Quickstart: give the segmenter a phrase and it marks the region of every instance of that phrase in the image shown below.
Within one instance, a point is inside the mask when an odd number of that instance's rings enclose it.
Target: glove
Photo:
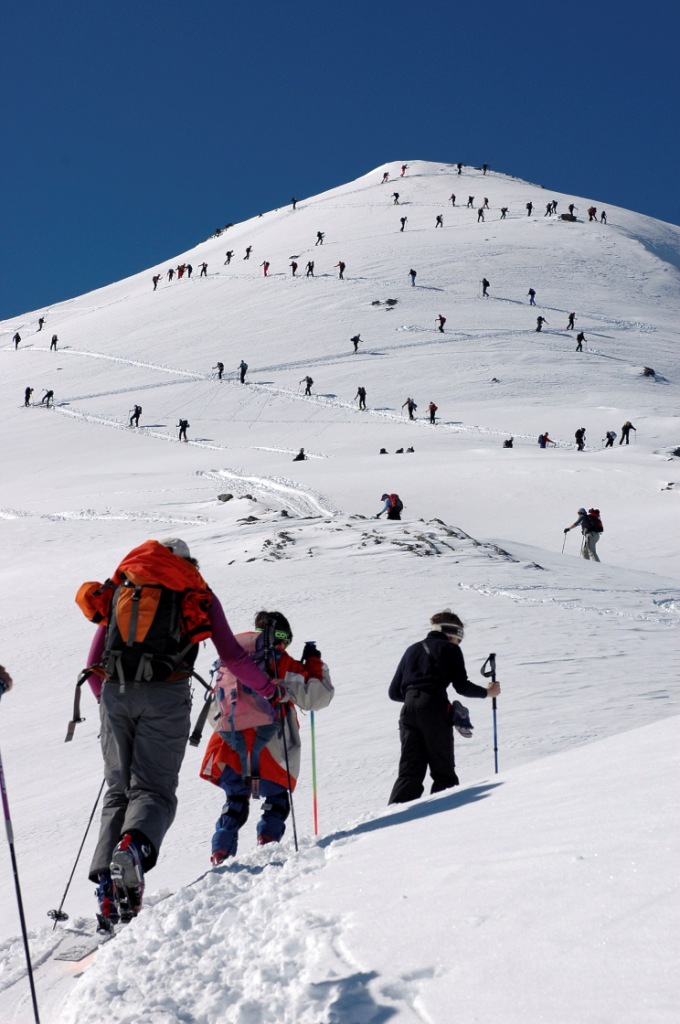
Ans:
[[[275,692],[272,696],[268,698],[271,704],[275,707],[288,701],[288,693],[286,685],[280,682],[275,684]]]
[[[309,658],[321,658],[321,653],[313,642],[306,642],[302,653],[301,660],[304,664]]]
[[[563,532],[564,532],[564,534],[568,533],[570,528],[565,528]]]
[[[4,667],[0,665],[0,697],[6,692],[8,692],[12,687],[13,681],[11,676],[9,673]]]

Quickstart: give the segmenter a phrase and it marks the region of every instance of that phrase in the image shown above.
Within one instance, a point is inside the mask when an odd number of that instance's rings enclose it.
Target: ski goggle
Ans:
[[[275,630],[273,635],[275,640],[279,643],[284,643],[287,647],[291,643],[293,638],[292,634],[283,630]],[[265,633],[265,630],[257,630],[261,633]]]

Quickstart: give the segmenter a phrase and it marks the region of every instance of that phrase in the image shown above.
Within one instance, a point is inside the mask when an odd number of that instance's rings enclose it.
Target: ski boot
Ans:
[[[96,915],[98,924],[97,931],[101,933],[113,934],[114,926],[120,922],[120,916],[114,893],[113,885],[110,871],[100,872],[98,885],[95,891],[100,909]]]
[[[132,835],[126,833],[113,851],[110,868],[114,894],[117,903],[121,922],[126,923],[135,918],[141,909],[144,889],[144,875],[142,867],[140,851]]]

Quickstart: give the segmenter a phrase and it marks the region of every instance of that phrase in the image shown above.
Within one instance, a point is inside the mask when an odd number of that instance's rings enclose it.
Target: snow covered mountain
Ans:
[[[677,764],[679,577],[678,517],[680,229],[586,197],[565,195],[497,173],[413,160],[400,178],[401,160],[325,193],[238,224],[146,273],[2,324],[0,406],[5,443],[0,505],[4,541],[1,658],[17,686],[0,704],[0,736],[43,1020],[66,1022],[430,1022],[671,1021],[677,908],[669,851],[680,830],[667,783]],[[303,769],[295,806],[302,847],[254,848],[254,823],[245,826],[236,862],[208,871],[209,842],[221,794],[197,778],[201,752],[189,748],[182,772],[179,813],[149,883],[145,912],[82,970],[50,959],[62,936],[44,916],[61,898],[102,779],[95,704],[88,700],[73,743],[63,743],[76,674],[83,665],[92,630],[72,601],[80,581],[108,576],[124,552],[147,537],[186,537],[236,629],[247,628],[259,607],[279,607],[291,618],[297,642],[314,636],[332,672],[337,698],[317,719],[321,836],[313,837],[308,723],[303,721]],[[461,789],[399,809],[384,809],[398,761],[397,706],[387,700],[386,687],[404,647],[424,635],[429,614],[449,605],[466,621],[465,657],[472,680],[491,649],[499,659],[500,776],[493,775],[491,710],[470,701],[475,738],[456,742]],[[32,1020],[9,858],[0,853],[0,1020]],[[580,559],[578,531],[563,535],[581,505],[601,508],[605,527],[598,565]],[[94,902],[86,875],[95,829],[91,831],[65,905],[75,924],[93,914]],[[401,525],[374,520],[383,491],[398,491],[406,506]],[[602,438],[631,420],[631,444],[604,448]],[[165,271],[189,261],[194,274],[169,281]],[[189,420],[188,444],[176,441],[179,418]],[[586,426],[586,450],[577,453],[573,431]],[[557,445],[541,451],[535,438],[546,430]],[[412,423],[401,406],[409,396],[419,405]],[[143,408],[139,429],[127,426],[135,403]],[[207,645],[197,666],[206,673],[214,653]],[[367,388],[367,411],[357,408],[357,387]],[[236,370],[242,358],[250,366],[243,385]],[[560,219],[573,203],[577,221]],[[53,389],[54,408],[39,403]],[[309,460],[291,462],[301,446]]]

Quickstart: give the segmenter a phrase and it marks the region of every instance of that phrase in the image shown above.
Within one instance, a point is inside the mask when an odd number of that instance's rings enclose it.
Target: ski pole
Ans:
[[[100,799],[105,785],[105,780],[102,780],[89,820],[70,875],[65,888],[59,907],[48,911],[46,915],[54,920],[53,930],[56,928],[57,922],[68,920],[69,915],[62,909],[65,901],[80,857]]]
[[[493,684],[496,682],[496,657],[495,653],[491,653],[482,666],[481,673],[484,677],[491,678]],[[496,698],[492,697],[493,724],[494,740],[494,753],[495,773],[498,774],[498,751],[497,728],[497,705]],[[485,671],[488,664],[489,670]]]
[[[562,553],[564,553],[565,546],[566,542],[566,536],[568,531],[565,530],[564,533],[563,545],[561,554]]]
[[[315,715],[313,710],[310,710],[311,743],[312,777],[313,801],[313,814],[314,836],[318,835],[318,818],[317,795],[316,755],[315,732]]]
[[[6,830],[10,853],[15,885],[16,895],[29,980],[34,1014],[35,1024],[40,1024],[38,1005],[31,960],[21,891],[19,879],[13,832],[1,753],[0,754],[0,786]],[[4,677],[0,675],[0,698],[8,688]]]
[[[284,705],[280,705],[279,712],[281,721],[282,741],[283,743],[287,782],[287,788],[289,799],[295,851],[299,851],[291,780],[286,732],[286,723],[283,706]],[[275,622],[271,617],[266,628],[266,646],[272,657],[274,664],[274,676],[278,679],[278,664],[276,651]]]

